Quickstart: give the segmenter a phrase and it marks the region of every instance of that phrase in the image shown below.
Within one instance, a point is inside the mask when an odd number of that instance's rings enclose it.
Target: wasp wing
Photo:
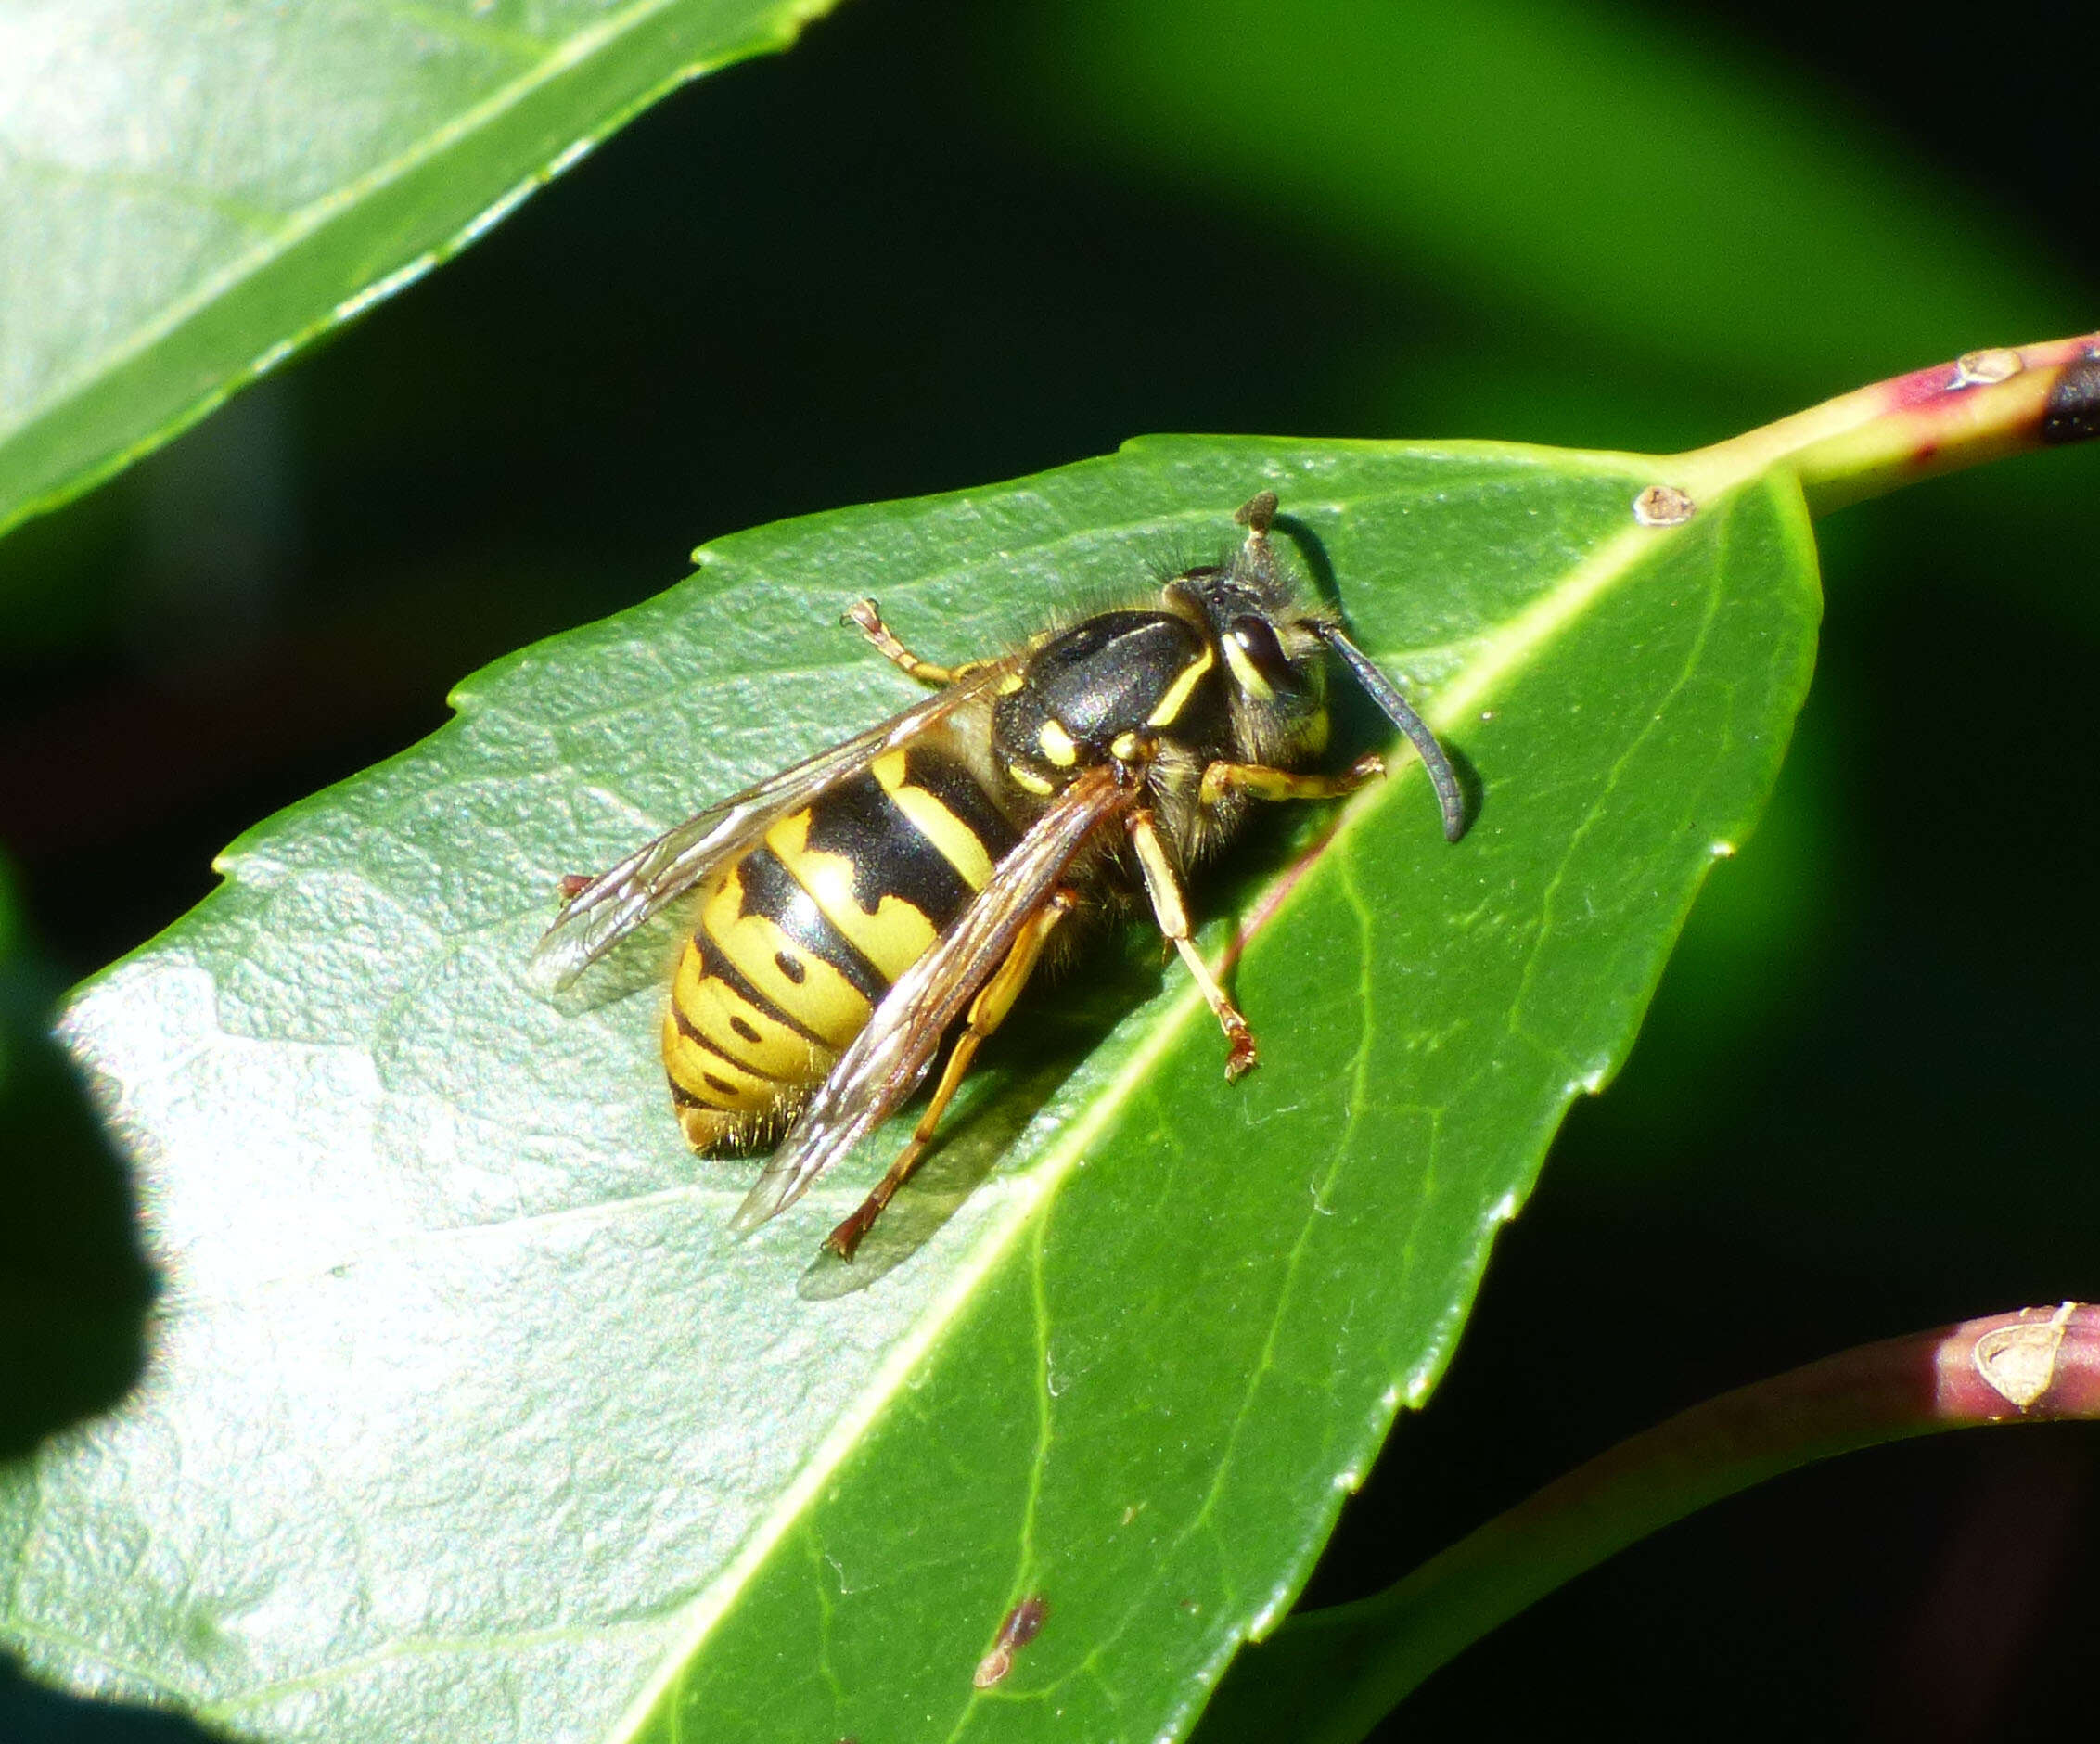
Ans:
[[[945,1032],[1011,950],[1024,925],[1058,884],[1091,834],[1130,802],[1109,768],[1089,770],[1064,789],[1018,844],[1002,858],[990,881],[939,940],[896,981],[770,1161],[732,1221],[735,1231],[748,1232],[784,1210],[911,1094],[924,1077]]]
[[[890,750],[906,745],[964,704],[983,696],[1012,665],[1003,660],[972,671],[967,677],[867,731],[708,808],[649,841],[577,891],[541,939],[526,968],[527,985],[544,997],[562,991],[611,948],[681,896],[749,840],[835,782],[856,773]]]

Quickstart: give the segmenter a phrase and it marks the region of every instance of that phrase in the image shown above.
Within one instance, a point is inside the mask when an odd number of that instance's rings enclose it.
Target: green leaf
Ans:
[[[78,493],[199,417],[241,384],[458,250],[628,119],[683,81],[788,42],[832,0],[344,0],[326,6],[199,6],[150,0],[19,0],[0,15],[0,532]]]
[[[1818,605],[1806,512],[1788,475],[1737,481],[1678,527],[1636,524],[1645,460],[1524,449],[1167,437],[1007,486],[826,514],[721,540],[670,594],[505,660],[460,688],[457,721],[425,744],[270,821],[228,850],[221,891],[76,999],[64,1027],[134,1154],[166,1290],[149,1373],[120,1415],[66,1435],[0,1487],[1,1630],[45,1677],[172,1700],[242,1731],[320,1739],[1160,1737],[1184,1730],[1238,1642],[1279,1617],[1401,1405],[1424,1399],[1449,1357],[1495,1231],[1521,1204],[1563,1110],[1617,1068],[1697,886],[1761,807],[1810,674]],[[685,1155],[663,1103],[652,988],[568,1016],[527,997],[519,978],[558,874],[604,863],[685,812],[907,701],[909,686],[834,621],[870,590],[906,642],[957,658],[1229,539],[1231,508],[1266,484],[1375,657],[1405,680],[1479,783],[1472,831],[1448,847],[1418,765],[1333,813],[1288,807],[1197,891],[1210,951],[1259,915],[1236,976],[1265,1063],[1235,1087],[1203,1003],[1151,942],[1101,948],[991,1050],[978,1096],[850,1271],[811,1256],[888,1160],[878,1142],[746,1242],[724,1228],[752,1170]],[[996,1688],[971,1681],[1010,1605],[1036,1593],[1049,1619]]]

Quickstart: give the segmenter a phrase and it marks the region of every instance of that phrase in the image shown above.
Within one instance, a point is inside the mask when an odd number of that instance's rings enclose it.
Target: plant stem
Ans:
[[[2030,1309],[1864,1346],[1708,1401],[1607,1451],[1486,1524],[1384,1592],[1356,1603],[1291,1616],[1273,1638],[1240,1654],[1203,1719],[1205,1744],[1289,1737],[1298,1744],[1352,1744],[1439,1666],[1547,1593],[1671,1521],[1770,1477],[1856,1448],[1939,1430],[1991,1424],[2100,1417],[2100,1308],[2068,1303],[2057,1309]]]
[[[1971,352],[1957,360],[1876,383],[1719,443],[1667,459],[1663,475],[1697,503],[1776,467],[1797,475],[1816,514],[1928,477],[2024,450],[2100,437],[2100,333],[2018,347]]]

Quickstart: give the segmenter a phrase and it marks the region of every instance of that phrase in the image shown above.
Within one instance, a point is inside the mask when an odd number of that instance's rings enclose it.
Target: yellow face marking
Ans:
[[[809,815],[803,811],[781,819],[766,833],[765,841],[796,879],[812,895],[824,916],[887,978],[894,981],[933,945],[938,930],[923,912],[896,894],[883,894],[872,914],[855,899],[855,864],[845,855],[812,850],[808,845]]]
[[[1147,725],[1165,726],[1173,722],[1187,702],[1195,687],[1215,664],[1215,658],[1210,646],[1206,644],[1196,658],[1177,675],[1147,718]]]
[[[1046,796],[1056,791],[1051,782],[1036,775],[1018,763],[1010,762],[1007,765],[1007,775],[1023,789],[1033,794]]]
[[[737,868],[733,866],[703,904],[700,928],[754,989],[833,1048],[844,1049],[865,1025],[872,1009],[868,1001],[836,968],[804,950],[766,916],[741,914],[744,897]],[[794,964],[800,979],[782,968],[783,961]]]
[[[972,890],[982,890],[992,878],[992,863],[983,842],[930,791],[910,784],[906,779],[907,757],[904,751],[891,751],[876,760],[871,768],[880,786],[920,834],[928,840]]]
[[[834,1057],[722,980],[706,974],[702,954],[689,943],[682,954],[672,984],[672,1005],[712,1047],[759,1074],[788,1083],[802,1084],[815,1082],[827,1071]]]
[[[672,1013],[667,1010],[662,1022],[662,1048],[667,1073],[679,1087],[711,1108],[759,1114],[772,1108],[778,1098],[779,1086],[749,1072],[681,1031]]]
[[[1078,746],[1062,724],[1053,718],[1044,721],[1038,732],[1038,746],[1048,762],[1060,768],[1070,768],[1077,761]]]
[[[1248,656],[1235,638],[1228,636],[1222,643],[1228,666],[1236,682],[1248,694],[1260,699],[1270,699],[1274,694],[1272,686],[1256,668]]]

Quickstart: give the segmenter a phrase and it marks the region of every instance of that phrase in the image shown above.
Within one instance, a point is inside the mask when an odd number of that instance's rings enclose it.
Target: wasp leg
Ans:
[[[891,633],[882,620],[875,600],[863,598],[848,609],[841,620],[856,628],[863,637],[912,678],[935,689],[953,684],[961,669],[953,669],[919,659],[909,650]]]
[[[1261,765],[1220,762],[1208,764],[1201,778],[1199,800],[1203,805],[1214,805],[1228,793],[1243,793],[1267,801],[1335,797],[1353,791],[1386,774],[1385,759],[1376,753],[1366,753],[1340,775],[1299,774]]]
[[[968,1008],[966,1027],[954,1046],[935,1092],[909,1143],[861,1206],[833,1230],[823,1245],[849,1262],[871,1226],[917,1166],[951,1099],[964,1079],[979,1047],[1001,1024],[1031,972],[1051,932],[1078,902],[1074,891],[1059,887],[1030,918],[1001,965],[989,978]]]
[[[1227,1080],[1237,1080],[1258,1062],[1258,1047],[1247,1022],[1203,962],[1191,939],[1185,902],[1174,868],[1159,836],[1152,811],[1141,808],[1129,814],[1126,823],[1159,929],[1182,955],[1228,1041]]]

